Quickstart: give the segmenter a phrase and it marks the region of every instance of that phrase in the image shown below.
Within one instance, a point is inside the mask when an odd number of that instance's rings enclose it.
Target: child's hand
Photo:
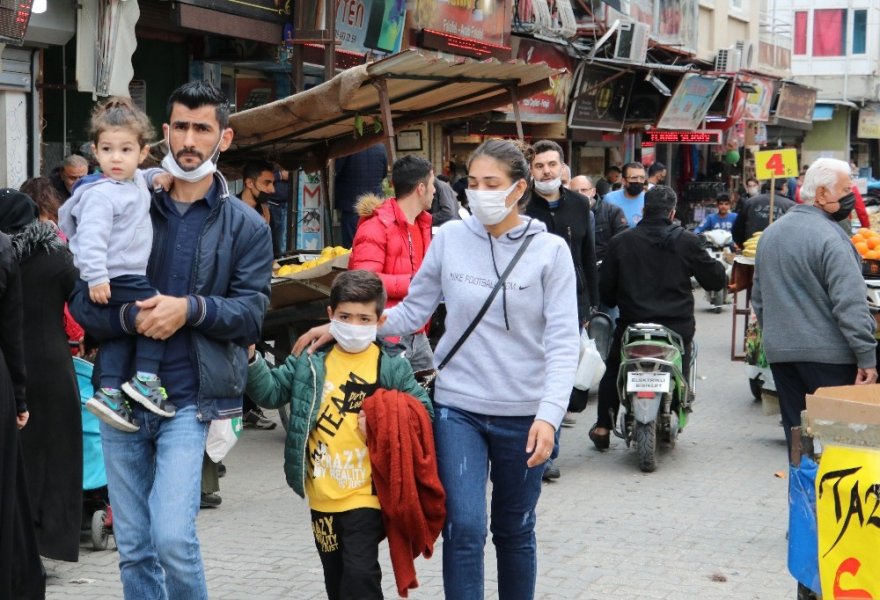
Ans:
[[[107,304],[111,296],[110,286],[109,283],[102,283],[89,288],[89,295],[92,302],[98,304]]]
[[[363,437],[364,441],[368,440],[367,439],[366,420],[365,414],[362,409],[358,414],[358,427]]]
[[[248,355],[248,360],[253,359],[253,358],[255,354],[255,344],[251,344],[247,349]]]
[[[166,172],[162,172],[153,176],[152,181],[152,185],[153,189],[160,188],[166,191],[170,190],[173,184],[174,179],[170,174]]]

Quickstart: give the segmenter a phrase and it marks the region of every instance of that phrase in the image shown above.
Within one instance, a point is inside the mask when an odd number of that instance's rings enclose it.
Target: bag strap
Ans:
[[[532,234],[527,236],[501,276],[476,316],[437,368],[437,371],[442,370],[459,349],[476,327],[487,311],[500,290],[502,289],[509,275],[522,256],[536,234]]]

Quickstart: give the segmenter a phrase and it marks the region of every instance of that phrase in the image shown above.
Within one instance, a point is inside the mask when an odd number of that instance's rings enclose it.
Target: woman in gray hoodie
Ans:
[[[491,530],[496,548],[499,596],[502,600],[533,598],[536,578],[535,508],[540,494],[543,465],[553,449],[554,435],[565,413],[576,370],[579,347],[575,274],[571,255],[562,238],[548,233],[542,222],[520,215],[528,200],[529,161],[517,144],[503,140],[487,140],[473,154],[468,162],[468,199],[473,215],[439,228],[403,302],[389,310],[379,335],[403,335],[421,328],[443,299],[447,308],[446,331],[435,349],[435,364],[444,365],[435,379],[435,412],[434,429],[440,478],[446,490],[447,520],[443,530],[443,568],[446,599],[475,600],[484,598],[484,547],[487,530],[485,499],[488,480],[492,481]],[[484,315],[446,366],[445,359],[475,318],[523,243],[533,238]],[[295,352],[327,329],[317,328],[299,340]]]

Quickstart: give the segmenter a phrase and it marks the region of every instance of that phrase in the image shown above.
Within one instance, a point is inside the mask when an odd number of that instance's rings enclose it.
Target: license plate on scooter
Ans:
[[[664,393],[669,391],[670,373],[664,372],[627,372],[626,392],[645,392]]]

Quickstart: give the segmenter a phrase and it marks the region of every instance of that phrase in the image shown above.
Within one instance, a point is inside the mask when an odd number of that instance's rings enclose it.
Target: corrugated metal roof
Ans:
[[[500,62],[494,59],[480,62],[467,59],[447,60],[409,50],[375,62],[349,69],[316,87],[274,102],[232,115],[230,123],[235,133],[232,147],[224,156],[224,161],[240,162],[249,158],[267,158],[291,165],[308,158],[324,155],[329,158],[353,152],[352,148],[364,145],[355,132],[355,122],[359,119],[365,123],[365,134],[371,132],[374,120],[381,121],[381,106],[377,81],[385,80],[395,129],[422,122],[439,120],[487,111],[510,103],[509,87],[514,87],[521,99],[550,88],[549,78],[560,71],[543,63],[529,64],[519,61]]]

